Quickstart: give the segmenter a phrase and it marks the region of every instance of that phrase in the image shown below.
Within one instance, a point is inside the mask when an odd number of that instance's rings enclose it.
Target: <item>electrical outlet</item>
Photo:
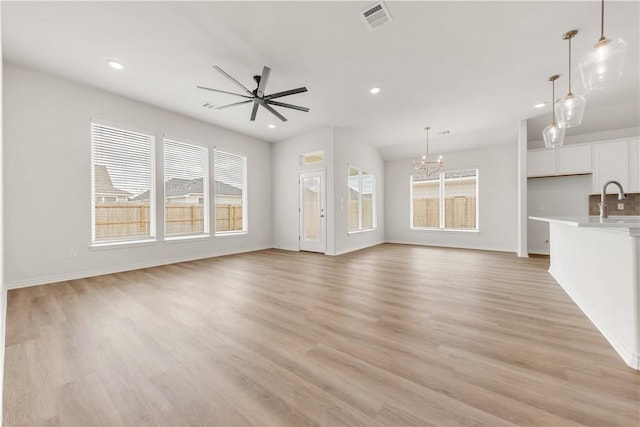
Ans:
[[[77,258],[77,249],[69,249],[68,257],[73,259],[76,258]]]
[[[624,203],[617,203],[617,210],[624,210]]]

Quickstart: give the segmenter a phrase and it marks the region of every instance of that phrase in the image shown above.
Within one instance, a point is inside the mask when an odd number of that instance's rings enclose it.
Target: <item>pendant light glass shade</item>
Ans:
[[[555,115],[555,82],[559,77],[559,75],[552,75],[549,79],[552,83],[552,123],[543,130],[543,136],[544,144],[546,148],[557,148],[561,147],[564,143],[565,135],[565,129],[558,126],[556,122]]]
[[[615,39],[606,39],[599,41],[591,52],[584,57],[579,67],[582,80],[585,89],[590,90],[595,90],[610,87],[620,79],[622,75],[627,44],[622,38]]]
[[[570,93],[557,101],[555,107],[558,126],[562,128],[568,128],[580,125],[582,122],[586,104],[586,100],[583,96]]]
[[[580,125],[582,121],[586,104],[586,99],[580,95],[573,94],[571,90],[571,39],[577,34],[577,30],[573,30],[563,34],[563,39],[568,40],[569,46],[569,67],[568,72],[569,90],[566,96],[558,100],[555,104],[557,123],[560,128],[568,128]]]
[[[609,39],[604,36],[604,0],[601,0],[601,36],[595,45],[593,50],[584,57],[579,66],[581,76],[583,84],[586,90],[595,90],[609,87],[614,84],[621,78],[624,64],[624,61],[627,45],[626,41],[620,38],[613,39]]]
[[[543,131],[543,137],[545,148],[557,148],[562,147],[564,143],[566,129],[560,127],[554,123],[547,126]]]

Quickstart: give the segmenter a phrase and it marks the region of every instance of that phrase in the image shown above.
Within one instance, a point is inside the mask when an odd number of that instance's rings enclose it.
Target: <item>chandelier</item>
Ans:
[[[440,155],[437,161],[433,161],[429,160],[429,133],[430,127],[426,127],[425,129],[427,132],[426,147],[426,151],[424,155],[418,160],[413,160],[413,169],[421,175],[430,176],[437,173],[441,170],[444,165],[442,157]]]

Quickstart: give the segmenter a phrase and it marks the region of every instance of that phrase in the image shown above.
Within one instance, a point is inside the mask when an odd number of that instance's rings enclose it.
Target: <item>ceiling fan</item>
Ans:
[[[262,106],[282,121],[288,121],[285,117],[273,108],[272,105],[282,107],[298,110],[299,111],[308,112],[309,108],[294,105],[277,101],[274,99],[307,91],[307,87],[302,87],[272,94],[268,95],[265,94],[265,89],[269,79],[271,71],[270,67],[264,66],[262,74],[254,76],[257,86],[255,90],[251,91],[224,71],[217,65],[212,67],[243,90],[246,94],[242,94],[200,86],[196,88],[217,92],[229,94],[245,98],[246,100],[217,107],[214,109],[218,110],[244,104],[253,103],[253,106],[250,118],[251,121],[255,121],[258,107]]]

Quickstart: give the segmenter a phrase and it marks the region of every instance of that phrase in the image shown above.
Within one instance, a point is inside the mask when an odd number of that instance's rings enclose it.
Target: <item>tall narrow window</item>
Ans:
[[[478,211],[477,207],[478,191],[478,169],[442,173],[434,177],[411,177],[411,228],[418,229],[478,230]]]
[[[214,151],[215,202],[215,231],[217,235],[224,234],[238,233],[247,231],[246,175],[246,157],[239,155],[217,150]]]
[[[192,236],[202,235],[209,233],[208,220],[208,150],[204,147],[166,139],[164,143],[165,233],[165,237]]]
[[[477,229],[477,170],[462,171],[447,173],[444,174],[444,189],[443,193],[445,218],[444,228],[449,229]]]
[[[439,228],[440,220],[440,178],[439,177],[412,177],[412,208],[413,218],[412,227],[417,228]]]
[[[112,242],[147,240],[155,236],[153,171],[154,167],[153,157],[154,135],[117,128],[96,123],[91,123],[92,153],[92,242],[96,244]]]
[[[348,176],[348,232],[354,232],[376,229],[376,224],[374,192],[374,176],[355,167],[349,167]]]

